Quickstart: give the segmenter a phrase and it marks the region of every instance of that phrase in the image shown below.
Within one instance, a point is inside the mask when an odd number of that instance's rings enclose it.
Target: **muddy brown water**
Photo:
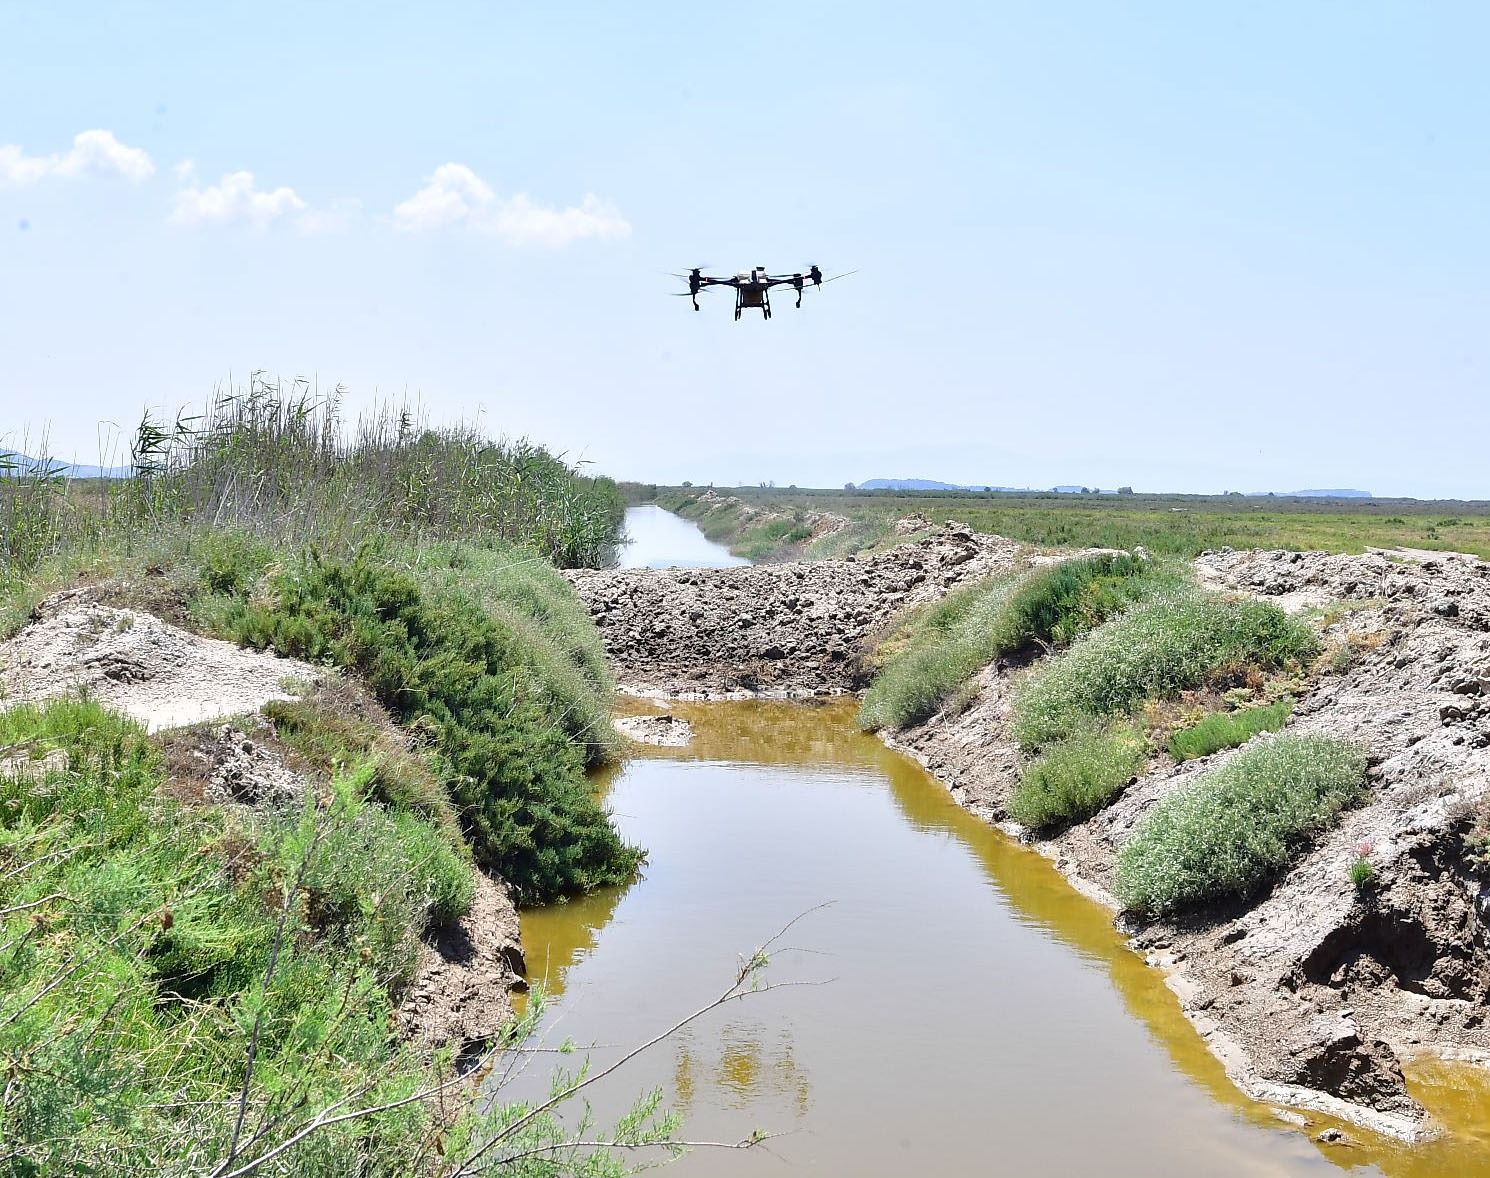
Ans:
[[[1374,1174],[1418,1178],[1490,1174],[1490,1102],[1480,1076],[1445,1065],[1420,1070],[1414,1089],[1451,1127],[1444,1139],[1408,1147],[1345,1126],[1355,1145],[1319,1145],[1311,1138],[1334,1123],[1311,1113],[1308,1130],[1292,1128],[1233,1087],[1183,1016],[1160,976],[1126,948],[1107,911],[1074,891],[1046,860],[960,809],[919,765],[852,728],[852,704],[731,703],[674,705],[697,729],[690,749],[641,751],[605,784],[618,824],[651,852],[642,878],[634,885],[524,914],[522,930],[531,977],[546,980],[552,1000],[541,1038],[550,1045],[572,1039],[600,1066],[700,1006],[725,986],[738,960],[795,916],[827,902],[796,924],[768,968],[769,981],[823,983],[774,989],[718,1010],[617,1073],[594,1101],[601,1118],[617,1115],[625,1098],[656,1086],[683,1118],[686,1138],[735,1141],[758,1129],[781,1135],[743,1154],[695,1149],[673,1171],[687,1176],[968,1174],[1134,1176]],[[510,1088],[510,1096],[539,1095],[541,1064]]]

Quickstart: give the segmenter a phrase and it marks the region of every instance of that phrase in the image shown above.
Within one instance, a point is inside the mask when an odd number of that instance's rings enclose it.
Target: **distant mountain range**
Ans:
[[[981,492],[1032,492],[1035,488],[1001,486],[986,484],[953,484],[936,480],[912,478],[906,479],[875,478],[857,485],[862,490]],[[1318,498],[1373,498],[1369,491],[1354,489],[1306,489],[1286,492],[1250,492],[1247,497]],[[1078,485],[1057,485],[1047,490],[1066,494],[1095,493],[1114,494],[1111,490],[1101,491]]]
[[[132,466],[104,467],[96,465],[68,464],[56,459],[47,459],[45,463],[47,469],[54,473],[77,479],[104,478],[127,478],[133,474]],[[0,449],[0,458],[7,464],[0,472],[0,477],[19,477],[29,475],[42,469],[44,461],[30,456]]]

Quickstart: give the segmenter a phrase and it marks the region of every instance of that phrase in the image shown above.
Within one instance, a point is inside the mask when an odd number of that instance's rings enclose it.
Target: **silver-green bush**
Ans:
[[[1175,593],[1142,605],[1095,630],[1027,682],[1014,703],[1014,732],[1023,747],[1034,750],[1089,726],[1093,720],[1130,713],[1147,699],[1165,697],[1203,684],[1211,676],[1234,664],[1271,670],[1312,656],[1320,646],[1313,630],[1269,602],[1228,600],[1211,594]]]
[[[1360,795],[1368,762],[1363,751],[1353,745],[1317,736],[1260,736],[1219,766],[1161,802],[1118,856],[1118,895],[1130,909],[1162,914],[1220,898],[1247,895],[1288,864],[1319,831],[1331,825],[1340,811]]]

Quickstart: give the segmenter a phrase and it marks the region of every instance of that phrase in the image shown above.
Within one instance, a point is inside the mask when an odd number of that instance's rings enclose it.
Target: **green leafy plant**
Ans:
[[[1094,729],[1072,735],[1048,747],[1043,754],[1027,766],[1010,799],[1009,810],[1013,818],[1035,829],[1045,829],[1083,820],[1098,812],[1140,769],[1146,756],[1143,736],[1130,726],[1118,725],[1108,729]]]
[[[1117,892],[1128,907],[1151,913],[1169,912],[1222,898],[1247,895],[1288,865],[1316,834],[1333,823],[1340,811],[1358,797],[1365,783],[1366,756],[1358,747],[1320,737],[1279,735],[1260,738],[1160,803],[1118,855]]]
[[[384,566],[365,552],[349,562],[310,558],[272,575],[267,599],[240,601],[226,620],[234,637],[245,644],[354,669],[399,723],[431,732],[439,773],[455,803],[478,864],[503,875],[531,902],[631,879],[641,853],[623,843],[587,787],[583,752],[567,735],[554,697],[533,670],[520,635],[458,597],[424,593],[410,575]]]
[[[1016,578],[996,578],[959,588],[910,623],[903,650],[885,664],[867,692],[859,715],[865,728],[902,727],[929,718],[955,690],[985,665],[1039,643],[1064,643],[1126,609],[1140,599],[1180,580],[1177,571],[1129,554],[1104,553],[1040,567]]]
[[[1312,629],[1269,603],[1249,600],[1233,601],[1208,594],[1180,593],[1145,603],[1091,633],[1027,681],[1015,700],[1014,731],[1022,746],[1034,750],[1089,726],[1093,721],[1129,714],[1148,698],[1162,698],[1200,685],[1230,667],[1277,668],[1303,661],[1318,651],[1318,640]]]
[[[1243,744],[1258,733],[1280,730],[1293,710],[1293,700],[1284,698],[1269,705],[1245,708],[1232,712],[1214,713],[1191,725],[1173,733],[1169,742],[1169,750],[1174,759],[1181,762],[1205,756]]]

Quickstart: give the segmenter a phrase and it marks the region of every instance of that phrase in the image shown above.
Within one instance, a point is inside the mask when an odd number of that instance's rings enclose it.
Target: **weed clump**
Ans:
[[[1055,743],[1027,767],[1008,804],[1011,815],[1025,825],[1040,830],[1082,821],[1101,810],[1144,764],[1145,744],[1141,734],[1130,726],[1120,725],[1107,729],[1089,729]]]
[[[1173,733],[1169,743],[1170,754],[1179,762],[1210,755],[1221,750],[1241,745],[1259,733],[1277,731],[1283,727],[1292,711],[1292,699],[1281,699],[1269,705],[1210,715],[1196,723]]]
[[[1199,686],[1229,668],[1244,666],[1272,669],[1303,661],[1318,651],[1318,639],[1309,627],[1268,602],[1227,600],[1212,595],[1178,594],[1151,601],[1097,629],[1031,679],[1015,700],[1014,731],[1024,749],[1037,749],[1072,734],[1098,720],[1130,713],[1146,699],[1164,697]]]
[[[455,845],[463,845],[455,809],[429,757],[408,748],[381,725],[356,713],[354,703],[323,687],[305,698],[270,701],[263,709],[279,740],[301,755],[321,774],[329,779],[357,769],[366,775],[365,796],[393,811],[411,813],[446,831]]]
[[[398,956],[379,953],[379,944],[409,941],[418,908],[459,907],[460,896],[446,885],[459,873],[443,840],[402,825],[395,841],[374,806],[290,823],[287,837],[238,827],[221,808],[184,808],[161,796],[161,756],[135,724],[86,701],[63,700],[0,711],[0,747],[26,747],[44,768],[0,776],[0,936],[10,948],[0,959],[0,1055],[12,1077],[4,1100],[6,1153],[17,1173],[154,1172],[186,1143],[202,1160],[227,1156],[240,1091],[267,1128],[252,1150],[270,1149],[289,1136],[265,1109],[291,1112],[303,1102],[377,1104],[409,1095],[427,1075],[389,1033]],[[280,1157],[284,1172],[323,1173],[316,1159],[354,1159],[375,1147],[379,1173],[412,1173],[429,1113],[413,1107],[333,1127]],[[243,1088],[250,1034],[257,1043],[252,1083]],[[355,860],[374,847],[379,875],[369,876]],[[314,895],[334,898],[335,920],[318,915]],[[432,852],[439,866],[410,866],[404,855]]]
[[[503,875],[531,903],[630,879],[641,854],[623,843],[584,779],[584,754],[566,733],[561,702],[535,670],[521,636],[459,596],[423,591],[411,576],[379,564],[365,553],[347,562],[312,557],[270,576],[267,596],[235,601],[223,617],[233,637],[247,645],[356,670],[397,721],[430,736],[437,763],[479,865]]]
[[[983,666],[1038,643],[1066,644],[1083,632],[1130,607],[1136,601],[1177,580],[1177,574],[1146,559],[1125,553],[1105,553],[1073,559],[1033,570],[1017,578],[996,578],[957,589],[910,624],[904,649],[888,661],[865,696],[859,722],[866,728],[901,727],[922,721],[935,713],[952,693]]]
[[[1117,894],[1130,909],[1163,914],[1218,899],[1248,895],[1285,867],[1315,834],[1332,824],[1339,812],[1354,801],[1365,784],[1366,754],[1352,745],[1320,737],[1279,735],[1260,739],[1159,804],[1118,856]]]

